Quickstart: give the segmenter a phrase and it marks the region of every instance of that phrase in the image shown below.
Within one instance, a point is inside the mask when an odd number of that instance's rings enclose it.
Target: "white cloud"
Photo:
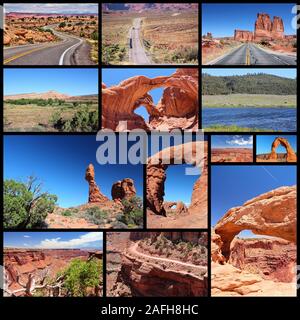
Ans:
[[[23,243],[23,247],[24,246],[28,247],[30,245],[26,243]]]
[[[30,238],[32,237],[28,235],[24,235],[24,238]]]
[[[252,145],[253,143],[253,136],[246,137],[246,138],[242,136],[236,135],[231,138],[231,139],[226,141],[227,144],[232,145],[243,146],[248,145]]]
[[[77,248],[90,246],[94,245],[95,242],[103,240],[103,236],[102,232],[90,232],[83,235],[78,238],[71,239],[65,241],[60,238],[47,239],[43,240],[38,244],[35,247],[48,249],[71,248]]]

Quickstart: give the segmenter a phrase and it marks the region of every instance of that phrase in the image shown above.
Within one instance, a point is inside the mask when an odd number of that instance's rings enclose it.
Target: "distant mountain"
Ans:
[[[250,74],[238,76],[213,76],[204,73],[202,76],[202,95],[215,95],[238,94],[263,94],[286,95],[296,95],[296,79],[292,79],[268,74],[261,73],[257,74]]]
[[[64,100],[72,102],[73,101],[93,101],[98,102],[98,95],[96,94],[86,95],[76,96],[72,96],[65,94],[63,94],[52,90],[42,93],[26,93],[22,94],[8,95],[4,96],[4,101],[10,100],[27,99],[41,99],[45,100],[50,99],[57,99]]]
[[[4,96],[4,100],[8,100],[27,99],[51,99],[49,98],[56,99],[61,99],[65,100],[71,97],[70,96],[65,94],[64,94],[51,90],[43,93],[26,93],[22,94],[8,95]]]
[[[96,16],[99,14],[97,13],[82,13],[84,14],[78,13],[72,13],[68,12],[64,13],[42,13],[24,12],[7,12],[9,13],[5,13],[5,17],[8,18],[18,18],[37,17],[49,17],[68,16]]]
[[[102,11],[138,11],[136,12],[148,10],[171,11],[178,11],[185,10],[198,9],[198,4],[196,3],[106,3],[102,4]]]

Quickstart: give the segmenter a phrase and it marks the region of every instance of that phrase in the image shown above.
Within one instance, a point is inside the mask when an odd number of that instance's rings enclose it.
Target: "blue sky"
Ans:
[[[206,73],[215,76],[224,76],[241,75],[258,73],[262,73],[274,75],[289,78],[295,79],[296,77],[296,68],[292,69],[275,69],[259,68],[261,69],[254,68],[248,69],[242,68],[232,69],[234,68],[222,69],[207,69],[203,68],[201,73]]]
[[[87,203],[88,197],[88,184],[85,179],[85,170],[91,162],[95,168],[95,179],[102,193],[111,198],[111,190],[112,184],[119,180],[126,178],[132,178],[134,181],[138,196],[142,197],[143,193],[143,170],[142,165],[116,165],[112,164],[100,165],[96,159],[96,151],[101,143],[96,141],[95,135],[75,136],[37,136],[21,135],[23,136],[5,136],[4,141],[4,178],[25,181],[29,175],[34,175],[42,181],[45,190],[58,196],[58,205],[65,208],[82,204]]]
[[[13,69],[4,69],[4,95],[18,94],[23,93],[33,93],[31,92],[39,93],[51,90],[57,91],[61,93],[73,95],[98,94],[98,73],[97,69],[70,68],[66,69],[56,68],[52,69],[34,68],[17,69],[11,68]]]
[[[98,4],[94,3],[61,3],[63,4],[55,3],[5,3],[5,8],[6,12],[18,12],[41,13],[73,13],[84,14],[91,13],[98,14]]]
[[[135,76],[142,75],[147,77],[152,78],[160,76],[169,76],[177,70],[175,69],[167,69],[161,68],[157,69],[135,68],[129,68],[127,69],[102,69],[102,82],[108,87],[112,86],[117,85],[122,81]],[[149,91],[149,93],[152,97],[155,105],[156,105],[162,96],[164,88],[160,88]],[[134,111],[136,114],[141,115],[147,122],[149,117],[147,112],[144,107],[140,107]]]
[[[211,216],[212,226],[215,226],[216,224],[230,208],[241,205],[245,202],[261,194],[272,190],[282,186],[291,186],[296,184],[296,166],[282,166],[278,165],[270,166],[256,165],[258,166],[211,166]],[[245,231],[240,234],[249,235],[252,233]]]
[[[4,232],[4,247],[26,248],[55,249],[95,249],[100,250],[102,249],[103,233],[101,232]]]
[[[257,16],[257,13],[268,13],[273,21],[273,16],[278,16],[283,19],[285,34],[296,34],[295,30],[292,25],[292,20],[295,15],[292,11],[293,4],[261,4],[257,3],[253,4],[248,3],[242,4],[227,4],[218,3],[214,4],[202,4],[202,34],[205,34],[210,31],[214,37],[218,37],[233,36],[235,29],[254,31],[254,27]]]
[[[212,135],[211,138],[211,147],[214,148],[252,148],[253,146],[253,136],[251,135]]]
[[[257,138],[257,143],[256,148],[257,154],[261,154],[270,153],[272,144],[278,135],[258,135]],[[280,137],[287,139],[294,151],[297,152],[297,143],[296,136],[294,135],[280,135]],[[276,150],[277,153],[286,153],[286,149],[283,146],[279,145]]]

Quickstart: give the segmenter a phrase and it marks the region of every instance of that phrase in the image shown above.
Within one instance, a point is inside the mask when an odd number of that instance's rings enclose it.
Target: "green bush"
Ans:
[[[14,180],[4,180],[4,206],[3,210],[4,228],[28,228],[43,227],[44,221],[48,214],[53,212],[57,199],[56,195],[53,195],[46,192],[42,192],[42,187],[41,183],[38,183],[36,178],[30,176],[27,183],[18,182]]]
[[[61,22],[58,27],[60,28],[64,28],[66,25],[66,23],[65,22]]]
[[[102,260],[94,259],[87,261],[83,261],[79,259],[73,259],[68,268],[67,268],[61,273],[64,277],[64,287],[67,291],[67,296],[78,297],[84,297],[88,295],[88,289],[94,288],[102,283],[102,275],[103,269]]]
[[[141,227],[143,226],[143,206],[142,199],[138,197],[133,197],[131,198],[122,200],[123,208],[123,215],[119,216],[119,221],[124,223],[129,226],[134,227],[138,226]]]
[[[73,213],[69,210],[66,210],[62,212],[61,215],[64,216],[71,216],[72,214]]]
[[[177,50],[173,53],[172,60],[172,61],[177,62],[184,63],[193,62],[198,60],[198,49],[196,48],[182,48]]]
[[[108,213],[95,206],[96,207],[91,207],[87,209],[84,213],[84,218],[88,220],[91,223],[98,225],[102,225],[105,218],[106,219],[108,215]]]
[[[99,36],[97,31],[93,31],[91,35],[90,36],[92,40],[98,41]]]

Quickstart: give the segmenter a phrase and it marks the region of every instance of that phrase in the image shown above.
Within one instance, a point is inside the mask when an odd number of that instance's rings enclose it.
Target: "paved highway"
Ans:
[[[286,54],[276,53],[275,51],[265,50],[252,43],[245,43],[236,49],[226,54],[220,58],[216,59],[208,64],[215,65],[296,65],[296,56]]]
[[[133,64],[140,65],[144,65],[151,64],[150,60],[146,54],[144,47],[141,41],[140,34],[141,18],[135,18],[133,22],[133,26],[130,30],[129,34],[130,40],[130,51],[129,49],[130,60]]]
[[[62,41],[54,43],[33,44],[27,45],[23,45],[6,48],[4,50],[4,64],[7,65],[75,65],[76,62],[73,56],[75,51],[79,48],[83,41],[82,39],[77,37],[55,31],[52,29],[53,31]],[[90,59],[87,56],[87,65]]]

